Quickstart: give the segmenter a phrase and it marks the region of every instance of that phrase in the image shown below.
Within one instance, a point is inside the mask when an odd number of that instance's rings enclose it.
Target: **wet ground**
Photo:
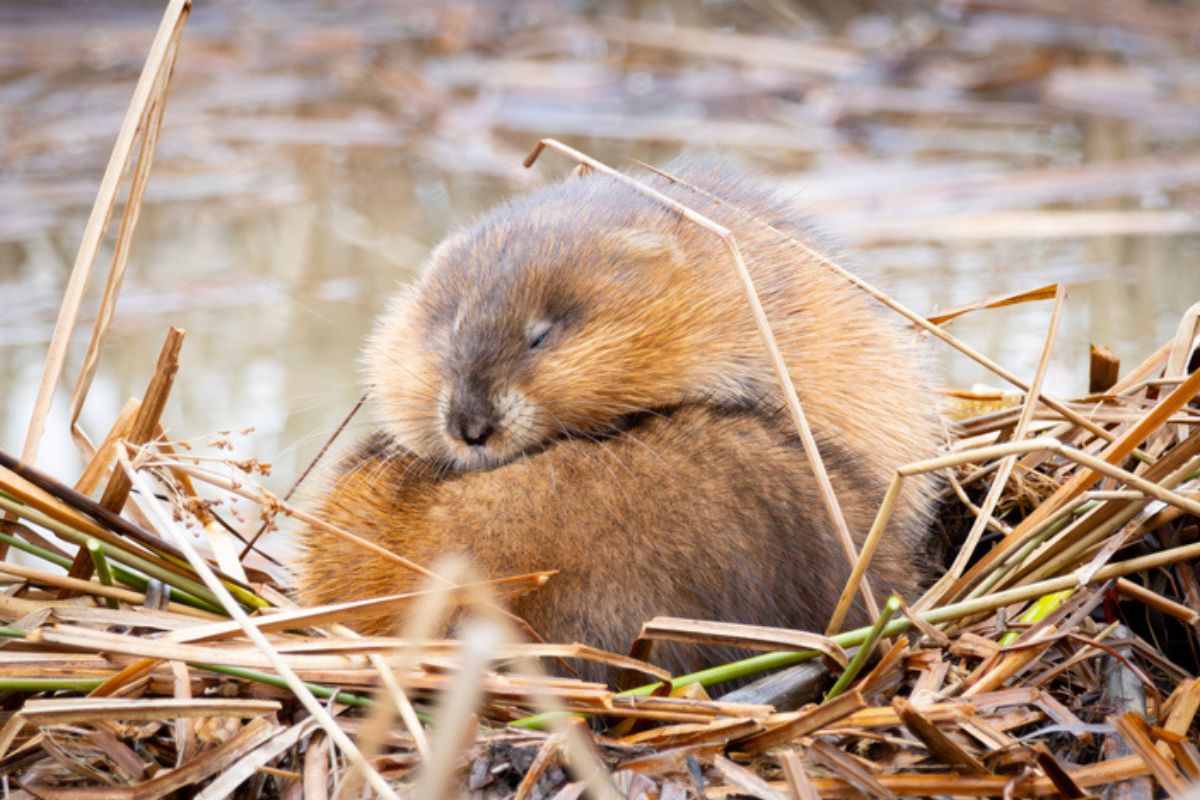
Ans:
[[[102,436],[126,397],[141,394],[168,324],[188,329],[181,370],[165,419],[175,439],[201,437],[223,428],[255,427],[242,450],[275,463],[274,487],[286,487],[360,393],[356,361],[361,340],[389,291],[410,278],[442,234],[510,193],[563,174],[570,166],[552,155],[527,172],[520,160],[538,136],[555,135],[611,163],[662,162],[680,151],[718,149],[794,186],[816,217],[843,240],[876,283],[916,309],[929,312],[989,295],[1064,281],[1071,293],[1047,383],[1055,393],[1084,391],[1088,342],[1105,343],[1131,366],[1171,335],[1181,313],[1200,297],[1196,203],[1200,181],[1200,65],[1195,44],[1198,15],[1187,7],[1146,4],[1120,19],[1089,5],[1080,19],[1026,1],[897,6],[893,14],[804,6],[791,3],[330,3],[302,2],[198,2],[185,33],[153,175],[116,321],[83,416],[85,430]],[[6,3],[0,3],[0,421],[0,448],[19,451],[58,302],[99,178],[161,12],[158,3]],[[1022,375],[1032,374],[1050,309],[1044,303],[973,315],[952,323],[955,333]],[[39,463],[61,476],[79,468],[66,432],[65,393],[51,420]],[[999,383],[971,362],[938,349],[939,373],[946,384]],[[97,278],[66,374],[73,381],[103,278]]]

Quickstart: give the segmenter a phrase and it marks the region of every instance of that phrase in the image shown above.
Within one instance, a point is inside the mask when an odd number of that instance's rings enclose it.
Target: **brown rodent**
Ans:
[[[383,436],[342,465],[342,476],[322,500],[322,510],[339,522],[426,566],[440,553],[466,549],[489,577],[537,569],[560,569],[551,586],[518,604],[542,635],[621,649],[642,620],[659,613],[821,629],[847,573],[799,446],[779,414],[783,399],[728,255],[715,236],[609,177],[595,174],[553,185],[502,205],[437,247],[423,276],[385,312],[368,347],[368,376],[382,412]],[[933,455],[943,438],[915,336],[876,303],[794,245],[811,237],[794,205],[744,177],[708,164],[668,166],[699,191],[655,177],[655,187],[728,227],[735,234],[854,533],[864,534],[895,467]],[[301,594],[309,602],[396,592],[414,585],[410,573],[314,533],[301,567]],[[929,478],[908,481],[884,545],[876,556],[878,586],[911,590],[926,571],[921,543],[932,492]]]
[[[842,554],[826,523],[807,463],[786,416],[691,405],[641,417],[621,435],[598,441],[581,438],[563,439],[540,454],[490,470],[450,474],[400,448],[385,434],[375,435],[345,460],[338,476],[315,510],[319,516],[427,566],[446,553],[464,553],[482,576],[501,577],[551,569],[559,571],[543,588],[514,601],[511,608],[549,642],[582,642],[618,653],[627,651],[644,621],[663,615],[823,631],[847,576]],[[331,534],[311,530],[300,574],[301,598],[306,604],[331,603],[426,588],[429,581]],[[912,528],[893,531],[876,552],[870,577],[877,592],[895,590],[911,600],[927,576],[925,538]],[[884,487],[862,475],[858,460],[848,451],[830,444],[822,453],[852,530],[866,531]],[[719,648],[659,644],[651,660],[679,675],[739,656]],[[395,634],[401,621],[387,613],[353,623],[363,633]],[[588,680],[611,680],[614,676],[594,665],[574,664]],[[856,607],[850,622],[865,622]]]

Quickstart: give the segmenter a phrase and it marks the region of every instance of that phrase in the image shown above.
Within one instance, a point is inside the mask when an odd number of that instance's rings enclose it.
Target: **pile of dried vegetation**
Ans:
[[[220,446],[168,441],[158,423],[176,375],[183,333],[171,330],[143,398],[127,406],[97,446],[72,422],[88,467],[72,484],[30,467],[79,308],[126,174],[129,179],[104,298],[71,405],[76,422],[111,319],[146,181],[188,3],[172,0],[149,57],[100,190],[66,294],[24,454],[0,453],[0,537],[11,557],[0,564],[2,616],[0,766],[8,797],[68,798],[453,796],[688,798],[707,797],[1085,796],[1118,784],[1123,797],[1183,796],[1200,774],[1194,722],[1198,707],[1200,444],[1195,353],[1199,305],[1182,320],[1177,337],[1121,377],[1109,354],[1093,352],[1091,395],[1074,399],[1050,398],[1041,388],[1064,298],[1058,286],[986,300],[927,319],[844,272],[863,291],[1012,384],[1013,394],[952,396],[957,436],[945,456],[901,468],[851,569],[837,617],[822,634],[668,618],[647,620],[629,655],[607,654],[574,644],[525,642],[493,608],[508,594],[535,590],[552,575],[536,574],[479,582],[457,564],[442,565],[426,592],[310,608],[298,607],[272,575],[252,567],[255,542],[239,542],[224,519],[261,516],[260,534],[285,517],[325,524],[255,484],[263,465],[224,458]],[[946,515],[963,527],[944,577],[921,598],[890,598],[869,628],[842,631],[839,620],[863,587],[862,576],[905,476],[934,469],[947,479]],[[942,325],[960,314],[1031,300],[1055,304],[1037,372],[1027,383],[952,336]],[[655,641],[733,644],[762,654],[693,675],[670,677],[648,663]],[[598,660],[640,676],[628,690],[545,675],[538,661]],[[397,637],[363,637],[353,631],[356,615],[382,606],[409,613]],[[720,237],[751,298],[753,293],[732,236],[682,206],[676,210]],[[435,639],[447,614],[466,605],[480,611],[455,641]],[[555,141],[546,145],[599,171],[609,168]],[[792,410],[804,441],[812,441],[793,393]],[[758,679],[720,697],[722,683]]]

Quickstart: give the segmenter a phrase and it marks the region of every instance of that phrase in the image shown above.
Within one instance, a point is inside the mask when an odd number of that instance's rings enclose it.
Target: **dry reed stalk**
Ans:
[[[95,374],[101,347],[110,330],[117,300],[123,280],[133,235],[140,213],[161,126],[166,97],[178,52],[182,30],[182,21],[170,41],[162,65],[156,73],[149,104],[138,123],[141,134],[141,143],[133,169],[128,196],[125,202],[109,271],[97,316],[71,399],[69,414],[69,428],[80,452],[86,459],[95,455],[95,448],[79,425],[79,417]],[[123,169],[128,169],[128,160]]]
[[[739,214],[750,224],[754,224],[794,247],[844,279],[885,306],[983,366],[990,371],[1028,394],[1031,388],[1016,375],[947,332],[940,326],[908,308],[804,242],[734,206],[728,206]],[[1033,395],[1041,403],[1058,412],[1066,419],[1108,442],[1115,441],[1113,434],[1076,412],[1063,402],[1044,394]],[[721,198],[663,171],[651,168],[653,171],[693,191],[725,205]]]
[[[1099,471],[1093,467],[1076,474],[1020,523],[1011,535],[1002,540],[968,571],[951,590],[951,596],[958,596],[966,589],[998,558],[1030,529],[1052,513],[1062,504],[1088,488],[1099,476]],[[1103,452],[1104,463],[1111,465],[1127,458],[1150,433],[1160,427],[1167,418],[1192,399],[1200,389],[1200,372],[1195,372]]]
[[[756,626],[662,617],[657,617],[643,625],[641,631],[631,647],[631,652],[641,653],[640,643],[660,640],[699,644],[719,644],[753,650],[817,650],[829,658],[833,663],[844,667],[848,659],[844,650],[827,637],[796,631]]]
[[[1033,289],[1010,293],[998,296],[984,298],[930,315],[925,318],[934,325],[942,325],[960,316],[979,310],[1003,308],[1028,302],[1057,299],[1062,290],[1060,284],[1051,284]]]
[[[439,762],[432,762],[433,750],[404,688],[403,676],[410,670],[414,659],[410,653],[405,652],[397,663],[389,664],[380,656],[374,656],[373,664],[388,690],[383,695],[384,701],[368,719],[367,735],[363,737],[364,755],[369,759],[379,752],[386,727],[393,715],[398,714],[413,737],[426,776],[423,780],[437,782],[444,781],[444,776],[437,774],[446,770],[447,753],[439,752]],[[446,586],[437,586],[422,594],[405,628],[403,638],[407,640],[426,638],[433,635],[451,606],[450,589]],[[351,770],[342,780],[336,796],[350,793],[364,777],[359,770]],[[467,571],[463,566],[452,562],[438,571],[447,574],[451,584],[460,584]],[[478,686],[471,686],[472,690],[477,691]]]
[[[616,170],[553,139],[541,139],[525,160],[524,165],[530,168],[544,148],[549,147],[628,186],[659,203],[716,236],[724,246],[740,281],[759,333],[767,351],[793,423],[796,428],[824,506],[848,565],[852,567],[859,556],[796,391],[786,363],[776,341],[749,271],[746,266],[735,238],[730,230],[687,206]],[[879,615],[878,608],[867,581],[862,580],[861,596],[867,615],[873,618]],[[835,632],[838,626],[831,626],[825,633]]]
[[[169,75],[170,65],[190,9],[190,0],[170,0],[144,65],[100,184],[64,294],[62,305],[49,346],[46,361],[22,451],[22,460],[30,464],[35,460],[52,398],[63,369],[68,344],[77,320],[84,291],[91,275],[110,219],[117,201],[121,180],[128,167],[138,132],[143,129],[152,105],[163,106],[168,81],[159,76]],[[124,240],[131,236],[133,225],[123,224]],[[140,161],[147,173],[151,161],[148,155]],[[135,220],[137,212],[133,209],[130,221]]]
[[[121,440],[127,436],[140,407],[140,401],[131,397],[126,402],[93,456],[88,461],[74,487],[76,491],[85,496],[91,495],[110,472],[110,465],[116,460],[115,452]]]
[[[784,771],[788,787],[792,794],[794,800],[817,800],[819,794],[808,777],[799,758],[794,749],[786,749],[779,754],[780,763]]]
[[[951,584],[960,577],[977,549],[980,539],[997,506],[1017,460],[1017,455],[1013,454],[1002,459],[979,514],[946,573],[913,607],[918,611],[930,607],[941,598]],[[1017,442],[1024,440],[1036,403],[1032,399],[1038,396],[1044,379],[1062,310],[1065,293],[1061,284],[1054,287],[1054,301],[1046,335],[1029,392],[1022,406],[1011,440]]]
[[[501,633],[495,626],[488,623],[475,623],[464,632],[465,656],[453,684],[447,692],[437,715],[444,721],[438,727],[430,744],[431,754],[416,785],[415,795],[419,797],[445,797],[451,794],[451,782],[463,744],[476,738],[467,735],[469,728],[477,724],[475,711],[482,696],[481,679],[495,648],[501,642]]]
[[[125,440],[131,445],[142,445],[154,434],[165,406],[179,366],[179,355],[185,335],[184,331],[171,327],[165,340],[154,371]],[[124,506],[131,487],[129,480],[122,471],[115,471],[111,476],[99,502],[99,506],[118,515]],[[72,577],[87,579],[92,575],[92,563],[82,547],[67,573]]]

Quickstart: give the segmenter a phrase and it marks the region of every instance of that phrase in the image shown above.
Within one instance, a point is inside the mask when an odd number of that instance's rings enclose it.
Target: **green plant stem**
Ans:
[[[105,542],[100,544],[108,557],[132,567],[173,587],[177,596],[181,593],[202,603],[199,607],[224,615],[223,610],[205,586],[195,581],[179,575],[120,547]],[[0,508],[22,517],[53,532],[57,535],[82,547],[86,547],[86,542],[90,537],[32,508],[0,498]]]
[[[244,605],[252,609],[272,608],[272,604],[233,582],[222,580],[221,581],[230,593]],[[191,570],[185,559],[177,557],[169,553],[159,553],[160,557],[181,568]]]
[[[0,533],[0,540],[16,548],[42,559],[63,569],[69,569],[72,560],[7,534]],[[145,591],[149,581],[143,576],[116,565],[110,565],[116,582],[141,592]],[[224,609],[201,599],[181,589],[172,592],[172,600],[197,608],[224,615]]]
[[[1020,623],[1032,624],[1039,622],[1059,607],[1064,602],[1074,594],[1074,590],[1065,590],[1042,596],[1036,601],[1023,613],[1017,618]],[[1020,637],[1021,632],[1013,630],[1004,634],[999,641],[1002,646],[1010,645]]]
[[[842,693],[855,679],[869,658],[882,634],[885,627],[900,608],[901,600],[897,595],[893,594],[888,599],[875,622],[868,631],[864,641],[832,687],[825,696],[825,701],[829,701]]]
[[[95,574],[102,585],[111,587],[113,583],[113,577],[111,568],[100,542],[90,537],[86,543],[86,548],[93,563]],[[111,609],[119,609],[119,604],[115,598],[106,598],[106,605]]]
[[[200,663],[192,663],[193,667],[261,683],[282,689],[290,691],[287,685],[282,678],[266,673],[240,668]],[[362,708],[371,708],[377,705],[375,701],[350,693],[342,692],[317,684],[304,682],[305,687],[316,696],[325,699],[333,698],[335,702]]]
[[[12,547],[23,551],[65,569],[70,567],[71,560],[19,538],[8,534],[0,533],[0,540]]]
[[[18,691],[31,692],[65,690],[80,691],[91,691],[104,683],[105,679],[31,678],[0,679],[0,691]],[[286,690],[288,686],[280,677],[248,669],[201,663],[190,663],[192,667],[269,685]],[[334,698],[335,702],[358,707],[369,708],[376,705],[375,701],[347,692],[342,692],[317,684],[305,682],[305,686],[315,695],[324,699]],[[15,638],[25,638],[27,631],[12,627],[0,627],[0,637]],[[429,721],[428,716],[418,712],[423,721]]]

